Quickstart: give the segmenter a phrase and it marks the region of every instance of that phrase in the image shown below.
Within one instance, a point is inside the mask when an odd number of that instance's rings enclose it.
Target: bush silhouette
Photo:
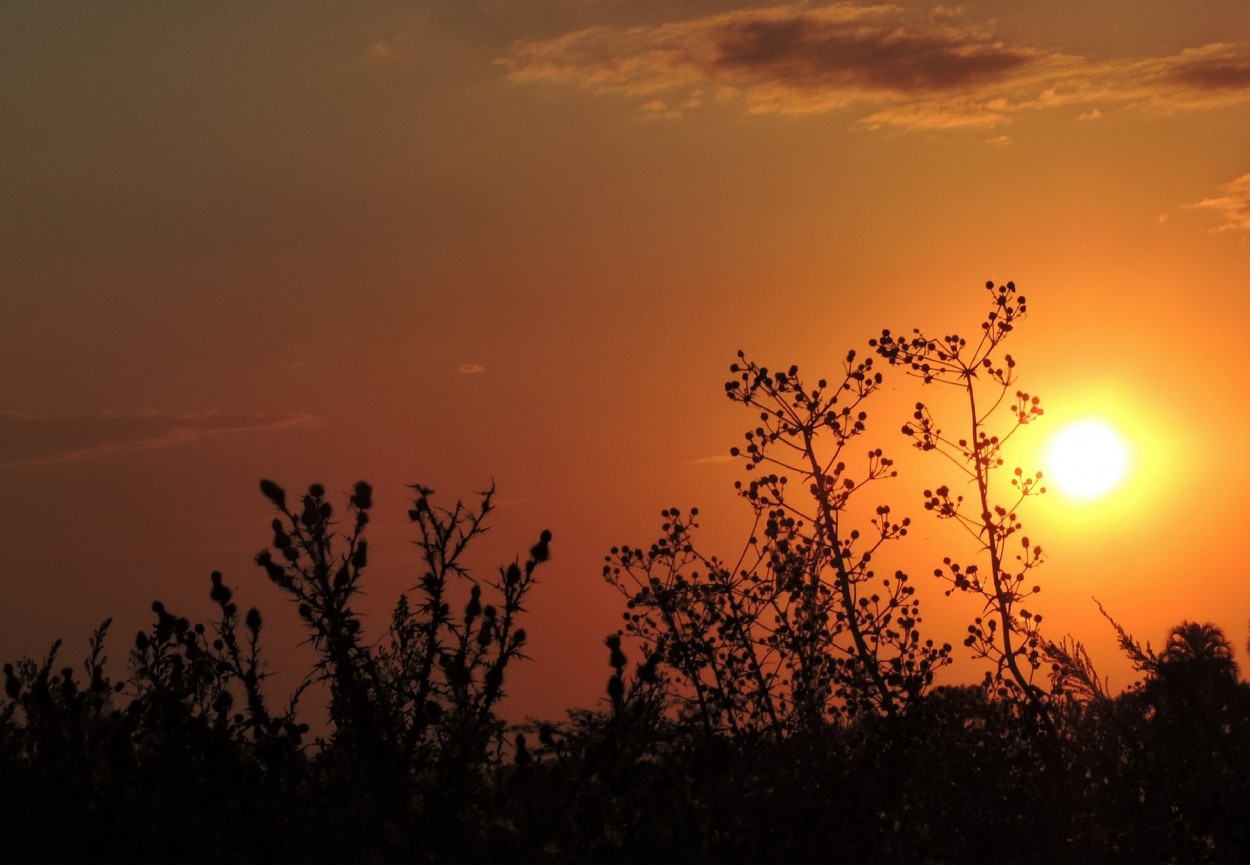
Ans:
[[[410,517],[423,563],[380,634],[369,634],[354,605],[368,575],[372,487],[360,481],[338,512],[319,483],[297,497],[270,480],[260,487],[276,513],[257,566],[288,599],[308,634],[316,661],[292,695],[273,695],[263,646],[270,614],[245,605],[220,573],[210,575],[208,621],[196,622],[154,602],[151,623],[133,637],[120,675],[106,656],[109,620],[92,635],[81,666],[63,665],[59,641],[44,657],[6,664],[0,715],[0,823],[7,861],[124,861],[159,856],[194,862],[738,863],[749,862],[1241,863],[1250,860],[1250,696],[1225,633],[1215,624],[1183,621],[1169,631],[1158,654],[1111,621],[1142,681],[1113,695],[1078,639],[1047,640],[1027,604],[1042,549],[1024,538],[1016,507],[1040,489],[1040,477],[1017,472],[1003,503],[998,479],[1003,441],[1040,414],[1040,402],[1014,386],[1015,364],[999,347],[1023,316],[1024,303],[1011,284],[993,287],[980,342],[881,335],[874,356],[933,385],[960,387],[973,406],[965,432],[948,438],[922,401],[902,430],[917,448],[952,455],[975,492],[966,506],[949,486],[925,492],[918,504],[969,529],[975,560],[945,555],[935,579],[949,591],[982,597],[987,611],[967,630],[963,647],[989,663],[981,684],[942,684],[938,678],[954,649],[923,632],[914,578],[883,565],[911,525],[870,496],[896,472],[884,449],[868,444],[870,407],[884,373],[851,352],[838,377],[813,381],[791,366],[774,372],[740,355],[725,392],[755,417],[736,453],[748,474],[736,490],[756,522],[743,554],[721,559],[700,549],[697,511],[668,508],[654,544],[612,548],[603,575],[624,595],[623,625],[602,644],[606,686],[599,704],[510,726],[499,715],[512,665],[524,659],[528,600],[552,544],[550,532],[487,580],[470,573],[465,563],[492,514],[494,490],[444,508],[428,488],[413,485]]]
[[[369,484],[358,482],[348,502],[346,530],[341,532],[322,485],[314,484],[293,506],[280,486],[263,480],[260,489],[277,510],[271,547],[256,558],[270,579],[294,600],[318,656],[315,666],[282,711],[274,711],[264,685],[261,612],[241,612],[221,574],[212,574],[209,594],[219,616],[206,627],[152,603],[155,622],[134,639],[127,680],[110,680],[103,648],[108,621],[95,633],[81,683],[69,667],[56,670],[59,642],[41,664],[28,659],[4,666],[6,702],[0,716],[0,759],[5,772],[3,813],[16,849],[34,857],[117,854],[129,848],[198,846],[190,859],[254,861],[288,856],[316,861],[355,861],[361,857],[449,854],[478,840],[490,795],[489,776],[503,764],[504,726],[496,714],[509,664],[521,658],[526,636],[520,624],[538,566],[549,558],[550,533],[543,532],[527,558],[500,568],[497,580],[477,581],[462,564],[466,549],[483,531],[492,506],[493,488],[474,506],[439,507],[430,489],[416,485],[411,513],[426,567],[409,596],[400,596],[385,639],[370,644],[352,604],[369,559],[365,532],[373,499]],[[308,684],[328,684],[330,725],[326,735],[310,742],[299,704]],[[448,601],[459,583],[468,584],[468,605],[454,613]]]

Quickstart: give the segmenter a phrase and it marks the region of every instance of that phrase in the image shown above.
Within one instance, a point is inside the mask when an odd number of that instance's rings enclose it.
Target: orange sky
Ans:
[[[517,711],[549,715],[597,700],[608,670],[601,639],[619,620],[619,600],[598,576],[608,547],[654,540],[662,507],[699,505],[709,548],[737,549],[745,513],[731,490],[740,469],[721,460],[752,419],[722,396],[727,367],[740,347],[763,363],[835,375],[841,357],[884,327],[974,331],[982,316],[984,280],[1013,280],[1030,299],[1030,317],[1012,350],[1048,413],[1030,440],[1040,450],[1049,423],[1097,410],[1123,425],[1141,449],[1138,474],[1119,498],[1075,513],[1052,495],[1021,514],[1050,559],[1041,572],[1049,635],[1084,639],[1116,689],[1130,680],[1091,594],[1143,641],[1185,618],[1217,621],[1244,647],[1250,600],[1244,552],[1243,339],[1250,318],[1250,7],[1243,0],[1010,3],[770,6],[708,0],[428,0],[424,2],[145,4],[11,0],[0,5],[0,549],[0,656],[40,653],[59,635],[75,663],[99,620],[115,615],[118,662],[155,596],[190,617],[208,617],[208,573],[216,568],[268,613],[276,668],[300,638],[251,557],[269,540],[259,477],[344,491],[359,477],[378,487],[369,610],[380,615],[418,576],[405,522],[405,484],[420,482],[455,497],[497,481],[500,505],[483,566],[505,561],[550,527],[553,558],[532,601],[532,665],[512,678]],[[891,489],[896,514],[912,514],[918,528],[900,558],[919,578],[953,548],[921,509],[923,463]],[[916,396],[901,376],[871,417],[881,446],[903,458],[899,410]],[[924,612],[932,634],[958,644],[969,610],[933,591]]]

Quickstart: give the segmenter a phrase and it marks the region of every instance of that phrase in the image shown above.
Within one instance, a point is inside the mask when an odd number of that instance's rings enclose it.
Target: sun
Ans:
[[[1109,494],[1125,480],[1130,462],[1130,451],[1124,440],[1112,425],[1101,419],[1086,419],[1071,423],[1061,429],[1050,442],[1043,459],[1046,480],[1068,497],[1076,500],[1091,501]]]

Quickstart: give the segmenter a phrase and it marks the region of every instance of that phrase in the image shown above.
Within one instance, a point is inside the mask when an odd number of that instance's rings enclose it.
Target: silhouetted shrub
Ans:
[[[493,489],[472,505],[438,506],[430,489],[414,485],[410,512],[423,564],[380,635],[369,635],[353,605],[365,579],[373,490],[357,482],[340,516],[317,483],[297,497],[268,480],[260,488],[275,510],[270,544],[255,560],[289,599],[316,653],[313,667],[287,700],[277,704],[268,688],[263,643],[267,617],[240,604],[220,573],[210,575],[211,620],[199,624],[154,602],[152,622],[129,644],[126,673],[115,678],[104,655],[108,620],[92,635],[81,667],[62,666],[59,642],[43,657],[4,665],[0,725],[0,830],[6,862],[127,861],[361,863],[825,863],[1243,863],[1250,860],[1250,697],[1225,634],[1214,624],[1179,623],[1157,654],[1111,621],[1142,682],[1113,696],[1080,641],[1048,642],[1024,602],[1037,591],[1025,578],[1040,561],[1041,549],[1023,537],[1015,509],[1040,480],[1017,471],[1009,505],[994,504],[991,483],[1005,437],[1041,413],[1037,399],[1013,390],[1014,361],[993,354],[1025,310],[1011,283],[996,288],[980,341],[880,338],[879,355],[930,382],[954,384],[975,400],[984,384],[1013,414],[999,433],[974,408],[967,438],[945,438],[923,402],[903,430],[920,449],[945,451],[967,470],[978,499],[969,512],[946,486],[924,493],[925,507],[968,527],[982,561],[945,560],[937,576],[987,604],[964,643],[991,666],[979,685],[933,685],[951,647],[922,637],[916,592],[906,574],[878,575],[879,561],[910,525],[883,506],[861,507],[864,488],[895,475],[881,449],[845,453],[868,430],[865,404],[883,381],[870,362],[849,354],[839,382],[805,383],[796,367],[774,373],[740,357],[726,392],[760,418],[736,451],[750,474],[737,489],[757,520],[741,559],[721,560],[698,550],[696,510],[665,509],[661,536],[653,545],[613,548],[603,573],[625,595],[625,626],[606,638],[605,696],[597,706],[508,728],[498,714],[510,665],[524,658],[524,617],[538,567],[550,558],[550,532],[489,580],[470,575],[464,561],[492,512]],[[305,720],[312,694],[326,695],[327,724]],[[1035,680],[1049,663],[1049,691]]]
[[[371,645],[352,603],[368,561],[365,533],[373,498],[369,484],[357,483],[348,502],[348,530],[340,531],[321,485],[314,484],[293,509],[280,486],[263,480],[261,490],[277,509],[271,549],[256,556],[269,578],[293,599],[317,653],[316,665],[280,713],[269,705],[261,646],[263,618],[255,608],[241,614],[232,589],[214,572],[209,593],[219,616],[207,626],[172,613],[160,602],[153,602],[154,624],[134,637],[126,681],[111,682],[103,650],[107,621],[93,637],[83,680],[56,666],[58,642],[41,664],[27,658],[4,667],[6,700],[0,713],[0,809],[10,847],[32,861],[75,857],[87,862],[145,850],[177,851],[183,861],[367,861],[381,857],[437,856],[477,850],[494,807],[493,775],[502,763],[504,726],[495,713],[509,664],[522,657],[524,600],[534,584],[536,567],[549,558],[550,533],[544,531],[526,559],[500,568],[497,580],[479,581],[461,564],[467,547],[484,529],[494,490],[485,492],[477,508],[435,506],[431,490],[417,485],[410,515],[426,567],[413,589],[417,601],[399,598],[386,639]],[[329,684],[328,734],[309,743],[309,725],[299,718],[300,696],[315,681]],[[467,584],[469,601],[461,614],[449,607],[458,582]]]

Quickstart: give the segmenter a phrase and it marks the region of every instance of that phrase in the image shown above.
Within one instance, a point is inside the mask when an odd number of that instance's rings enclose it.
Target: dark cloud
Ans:
[[[822,6],[760,7],[647,27],[586,29],[548,40],[521,42],[502,61],[514,82],[563,82],[638,98],[643,115],[671,118],[709,102],[740,100],[751,113],[812,114],[859,104],[869,108],[858,121],[868,127],[934,128],[988,127],[1007,122],[1022,112],[1068,107],[1075,117],[1097,117],[1107,107],[1160,111],[1223,105],[1250,99],[1250,54],[1238,46],[1212,45],[1189,49],[1168,57],[1093,62],[1057,51],[1009,44],[995,37],[990,29],[965,20],[958,10],[943,7],[929,15],[889,5],[867,6],[838,3]]]
[[[75,416],[38,416],[14,412],[0,412],[0,465],[47,464],[96,458],[122,452],[149,450],[191,443],[206,437],[230,433],[270,430],[312,425],[316,418],[306,414],[224,415],[214,413],[191,416],[176,416],[150,412],[126,414],[121,413]]]
[[[848,87],[906,93],[946,90],[999,80],[1007,73],[1028,63],[1031,55],[979,37],[937,27],[924,32],[878,26],[863,26],[857,21],[830,21],[798,14],[786,19],[728,21],[716,36],[719,54],[715,64],[728,69],[752,70],[780,84],[799,88]]]
[[[1213,58],[1208,60],[1182,64],[1173,73],[1174,80],[1181,84],[1205,90],[1242,90],[1250,88],[1250,59],[1242,58]]]

